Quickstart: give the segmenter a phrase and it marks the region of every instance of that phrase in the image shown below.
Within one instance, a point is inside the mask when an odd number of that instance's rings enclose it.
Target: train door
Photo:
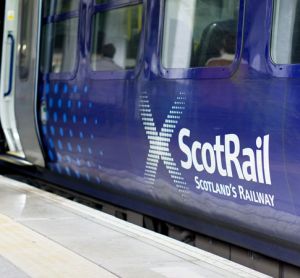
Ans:
[[[0,1],[0,66],[1,68],[2,50],[2,45],[3,35],[4,21],[5,1]],[[6,143],[4,134],[0,122],[0,153],[2,153],[6,148]],[[0,81],[1,79],[1,73],[0,75]]]
[[[40,144],[39,136],[36,121],[36,101],[38,66],[39,37],[41,6],[41,0],[11,0],[6,2],[4,21],[2,61],[1,70],[0,105],[0,115],[2,127],[4,132],[8,147],[6,155],[0,157],[5,159],[9,158],[12,162],[19,163],[30,163],[44,167],[44,159]]]
[[[4,19],[4,15],[5,5],[5,1],[1,1],[0,4],[0,65],[1,65],[2,49],[2,41],[3,35]]]

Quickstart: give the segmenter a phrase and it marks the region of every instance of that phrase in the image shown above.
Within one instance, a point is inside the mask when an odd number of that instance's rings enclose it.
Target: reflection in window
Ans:
[[[21,6],[21,15],[20,20],[21,18],[20,29],[20,42],[18,46],[19,62],[19,75],[20,79],[24,80],[27,79],[30,72],[31,60],[31,55],[32,45],[31,47],[32,34],[33,16],[34,4],[35,3],[30,0],[23,0]]]
[[[300,64],[300,0],[276,0],[275,4],[272,35],[271,56],[274,62],[278,64]]]
[[[5,3],[2,1],[0,5],[0,34],[2,34],[1,36],[0,37],[0,46],[1,44],[0,51],[0,64],[1,66],[2,54],[2,47],[3,37],[2,35],[3,35],[4,19],[5,18],[4,13],[4,9],[5,11],[4,7]]]
[[[93,71],[114,71],[135,68],[137,61],[138,49],[140,38],[142,23],[142,4],[139,5],[131,6],[97,13],[93,18],[92,40],[91,59],[91,66]]]
[[[165,68],[182,68],[201,67],[205,66],[209,67],[224,66],[231,64],[235,56],[236,49],[237,29],[238,22],[239,0],[166,0],[163,43],[162,54],[162,63]]]
[[[41,68],[42,72],[46,73],[51,72],[56,73],[67,72],[71,72],[74,70],[76,61],[76,55],[78,31],[78,18],[71,18],[66,20],[54,23],[44,25],[42,32],[42,45]]]
[[[96,0],[96,4],[101,4],[109,2],[109,0]]]
[[[54,10],[55,1],[51,0],[44,0],[43,3],[43,17],[46,17],[52,15]]]
[[[50,0],[46,0],[44,1],[43,2],[43,16],[45,17],[50,16],[56,14],[56,15],[69,12],[75,11],[79,9],[79,6],[80,0],[55,0],[57,1]]]
[[[56,14],[59,14],[73,11],[78,10],[79,6],[79,4],[80,0],[57,0],[56,3]]]

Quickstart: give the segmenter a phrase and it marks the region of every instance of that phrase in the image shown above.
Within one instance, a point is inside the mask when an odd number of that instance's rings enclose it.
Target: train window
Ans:
[[[77,10],[78,10],[80,0],[57,0],[56,9],[56,14],[66,13],[67,12],[71,12]]]
[[[92,29],[91,58],[91,67],[93,71],[114,71],[132,69],[136,67],[142,24],[142,4],[129,6],[96,13],[93,18]]]
[[[103,4],[108,2],[108,0],[96,0],[96,2],[95,0],[96,4]]]
[[[20,43],[18,47],[19,61],[19,78],[22,80],[26,80],[28,77],[30,69],[31,63],[31,52],[32,48],[31,44],[32,34],[33,14],[34,6],[34,2],[30,0],[25,0],[21,2],[21,7],[20,38]]]
[[[273,61],[277,64],[300,64],[300,0],[292,0],[288,1],[284,0],[278,0],[274,2],[274,9],[273,24],[271,46],[271,57]]]
[[[5,16],[4,15],[5,5],[4,1],[1,1],[0,4],[0,64],[1,66],[2,54],[2,50],[3,34],[4,20]]]
[[[54,9],[55,1],[51,0],[45,0],[43,3],[43,17],[46,17],[52,15],[54,12],[53,13]]]
[[[190,1],[180,0],[165,0],[165,9],[162,54],[162,65],[166,68],[183,68],[181,69],[200,67],[221,67],[230,65],[235,58],[237,41],[239,0],[194,0]]]
[[[78,10],[79,6],[80,0],[59,0],[55,1],[51,0],[45,0],[43,6],[43,16],[45,17],[50,16],[56,14],[56,15],[64,13],[72,12],[73,11]]]
[[[42,72],[47,73],[64,73],[73,71],[75,67],[76,59],[73,58],[76,57],[77,42],[78,32],[77,33],[78,25],[78,18],[76,17],[53,23],[49,23],[43,26],[42,43],[41,67]]]

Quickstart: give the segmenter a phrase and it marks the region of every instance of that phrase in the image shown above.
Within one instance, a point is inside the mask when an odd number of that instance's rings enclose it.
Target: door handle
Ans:
[[[12,90],[13,76],[13,72],[14,58],[15,40],[13,35],[10,31],[7,36],[7,39],[11,40],[11,48],[10,57],[9,74],[9,83],[8,90],[4,93],[4,97],[6,97],[10,95]]]

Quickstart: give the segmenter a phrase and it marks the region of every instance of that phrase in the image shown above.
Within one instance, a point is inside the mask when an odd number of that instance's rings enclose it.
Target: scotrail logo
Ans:
[[[262,184],[271,185],[270,158],[269,143],[270,135],[258,136],[255,141],[255,148],[247,147],[243,148],[239,136],[235,134],[216,135],[213,143],[207,142],[203,142],[199,139],[191,142],[191,131],[186,128],[182,128],[178,133],[178,146],[185,158],[179,162],[182,170],[196,170],[197,175],[195,175],[196,188],[201,187],[201,179],[199,180],[199,173],[206,173],[214,176],[217,172],[222,177],[234,178],[235,175],[240,180]],[[141,94],[140,105],[140,113],[149,143],[149,148],[144,176],[146,181],[153,190],[157,173],[159,161],[162,161],[179,192],[183,197],[189,191],[187,184],[171,154],[170,147],[170,142],[185,109],[186,101],[186,95],[183,93],[179,93],[168,114],[162,126],[161,130],[157,130],[147,93],[145,92]]]
[[[269,133],[262,138],[260,136],[256,138],[256,149],[247,147],[242,149],[239,137],[235,134],[226,134],[223,136],[216,136],[214,145],[208,142],[195,141],[190,145],[183,141],[190,138],[191,132],[189,129],[184,128],[180,130],[178,137],[179,146],[181,150],[185,155],[186,159],[181,161],[181,167],[189,171],[193,166],[199,173],[204,172],[214,175],[217,171],[222,177],[233,177],[233,173],[236,172],[239,179],[264,184],[271,185],[270,161],[269,156]]]
[[[171,154],[169,145],[174,132],[185,108],[186,98],[185,93],[179,93],[160,131],[157,130],[152,113],[148,96],[146,92],[143,92],[141,96],[140,105],[140,111],[143,123],[146,133],[150,145],[144,174],[146,181],[151,187],[153,189],[157,172],[158,164],[161,159],[171,177],[179,192],[183,195],[188,192],[188,187],[177,166]]]

